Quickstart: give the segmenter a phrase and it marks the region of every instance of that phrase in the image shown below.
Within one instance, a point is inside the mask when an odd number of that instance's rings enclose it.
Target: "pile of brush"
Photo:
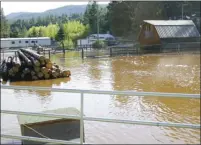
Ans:
[[[12,57],[10,55],[7,59],[3,60],[0,66],[0,74],[3,80],[6,81],[8,80],[13,81],[18,81],[23,80],[30,81],[37,80],[50,79],[54,79],[64,77],[70,77],[71,73],[69,70],[62,70],[59,66],[54,63],[51,62],[50,59],[47,58],[42,55],[40,55],[33,51],[29,49],[21,49],[17,51],[17,55]]]

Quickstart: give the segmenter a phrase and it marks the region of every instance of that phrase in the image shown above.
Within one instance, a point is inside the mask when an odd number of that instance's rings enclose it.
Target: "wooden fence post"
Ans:
[[[110,47],[110,55],[112,58],[112,47]]]
[[[49,60],[50,58],[50,49],[49,51]]]
[[[84,59],[84,50],[82,46],[82,59]]]

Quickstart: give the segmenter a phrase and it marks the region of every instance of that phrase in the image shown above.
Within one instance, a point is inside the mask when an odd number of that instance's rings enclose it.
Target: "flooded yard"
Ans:
[[[61,54],[57,54],[51,57],[52,61],[67,69],[71,70],[72,75],[70,79],[66,78],[51,80],[28,82],[19,82],[7,83],[8,85],[27,86],[38,86],[59,88],[76,89],[105,90],[128,90],[150,92],[188,93],[196,94],[200,93],[200,54],[166,55],[161,54],[155,55],[129,56],[120,56],[95,59],[89,58],[82,60],[77,52],[68,52],[65,57]],[[170,122],[185,123],[191,123],[200,124],[200,99],[185,99],[160,97],[120,96],[116,95],[84,94],[84,115],[92,117],[107,117],[119,119],[123,119]],[[115,143],[119,144],[134,143],[175,143],[196,144],[200,143],[200,130],[166,127],[156,127],[136,125],[129,125],[110,123],[105,123],[85,121],[85,133],[86,143]],[[47,91],[35,91],[13,90],[1,90],[1,109],[25,111],[41,111],[69,107],[80,108],[80,94],[70,93],[59,93]],[[1,114],[1,133],[20,135],[20,130],[16,115]]]

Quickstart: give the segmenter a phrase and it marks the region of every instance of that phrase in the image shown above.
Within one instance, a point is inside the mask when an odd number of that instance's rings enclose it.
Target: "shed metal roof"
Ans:
[[[196,37],[200,37],[200,35],[195,25],[192,20],[164,20],[166,21],[160,20],[144,20],[144,22],[154,25],[160,38],[181,38]]]
[[[193,21],[191,20],[144,20],[144,22],[149,23],[153,25],[167,25],[169,26],[172,25],[170,26],[175,25],[181,25],[179,26],[184,25],[195,25]]]

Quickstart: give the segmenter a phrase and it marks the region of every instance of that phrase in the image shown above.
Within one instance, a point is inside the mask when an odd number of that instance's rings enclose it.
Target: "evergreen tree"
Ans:
[[[4,13],[3,8],[0,9],[1,21],[1,38],[6,38],[10,36],[9,33],[9,25],[5,17]]]
[[[59,30],[56,36],[56,40],[60,42],[62,46],[63,49],[63,53],[65,53],[64,42],[65,36],[64,32],[64,28],[63,25],[60,25],[59,28]]]

